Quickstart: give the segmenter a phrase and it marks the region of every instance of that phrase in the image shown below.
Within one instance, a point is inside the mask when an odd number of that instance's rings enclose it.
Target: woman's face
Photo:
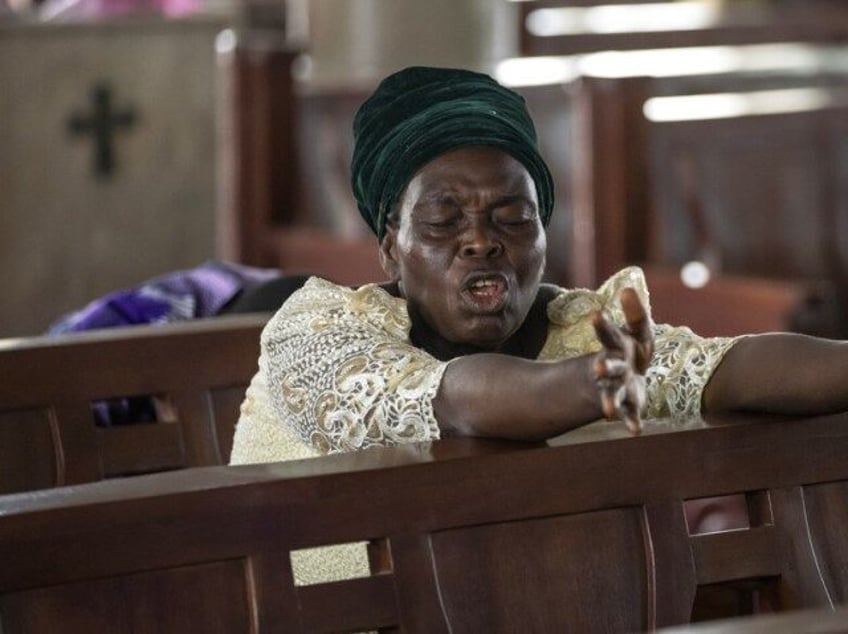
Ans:
[[[383,265],[390,277],[399,281],[399,290],[407,300],[411,318],[434,336],[456,345],[496,351],[519,329],[535,300],[545,263],[546,238],[540,219],[535,185],[525,167],[510,155],[494,148],[474,146],[454,150],[433,160],[420,169],[407,186],[380,248]]]

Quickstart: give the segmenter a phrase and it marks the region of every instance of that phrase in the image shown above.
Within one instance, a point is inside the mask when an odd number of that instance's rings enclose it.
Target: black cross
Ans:
[[[118,112],[113,109],[111,88],[106,83],[96,83],[91,91],[92,113],[85,115],[78,113],[72,114],[68,120],[68,128],[74,134],[91,134],[94,138],[95,143],[94,168],[96,176],[100,178],[107,178],[111,176],[115,169],[113,142],[113,133],[120,128],[130,128],[135,122],[137,113],[130,107]]]

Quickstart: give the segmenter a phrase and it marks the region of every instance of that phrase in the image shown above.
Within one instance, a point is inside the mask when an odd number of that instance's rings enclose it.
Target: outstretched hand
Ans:
[[[646,402],[645,372],[649,365],[654,347],[653,334],[651,322],[635,290],[627,287],[621,292],[621,302],[626,324],[620,327],[611,322],[600,311],[594,315],[593,323],[597,336],[603,347],[597,354],[594,362],[595,378],[599,391],[603,413],[606,418],[623,420],[631,433],[638,434],[641,430],[641,414]]]

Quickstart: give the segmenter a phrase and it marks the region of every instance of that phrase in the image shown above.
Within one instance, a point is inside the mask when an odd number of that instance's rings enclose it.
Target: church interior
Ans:
[[[232,471],[226,467],[245,388],[256,370],[260,334],[274,305],[242,306],[237,302],[250,285],[279,279],[281,298],[313,274],[350,287],[384,280],[375,237],[360,217],[351,187],[352,116],[384,76],[411,65],[465,68],[487,73],[525,97],[554,180],[557,200],[547,236],[546,281],[568,288],[594,288],[623,266],[643,267],[656,319],[711,337],[782,331],[848,340],[848,2],[833,0],[0,0],[0,280],[6,296],[0,315],[0,634],[40,632],[636,632],[848,632],[848,413],[779,428],[766,447],[758,425],[659,422],[636,440],[605,422],[549,442],[543,450],[465,438],[421,449],[410,447]],[[296,550],[367,541],[373,576],[296,587],[287,558]],[[725,496],[743,500],[744,525],[692,534],[680,505]]]

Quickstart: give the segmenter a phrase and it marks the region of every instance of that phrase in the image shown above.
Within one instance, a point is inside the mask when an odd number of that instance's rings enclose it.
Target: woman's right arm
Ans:
[[[645,399],[644,373],[648,366],[653,348],[651,323],[635,292],[626,288],[621,297],[627,325],[620,329],[600,315],[595,316],[594,327],[603,347],[599,353],[553,362],[527,360],[500,354],[477,354],[456,359],[448,365],[433,403],[438,424],[445,433],[538,441],[557,435],[603,417],[622,419],[633,432],[638,432]]]

